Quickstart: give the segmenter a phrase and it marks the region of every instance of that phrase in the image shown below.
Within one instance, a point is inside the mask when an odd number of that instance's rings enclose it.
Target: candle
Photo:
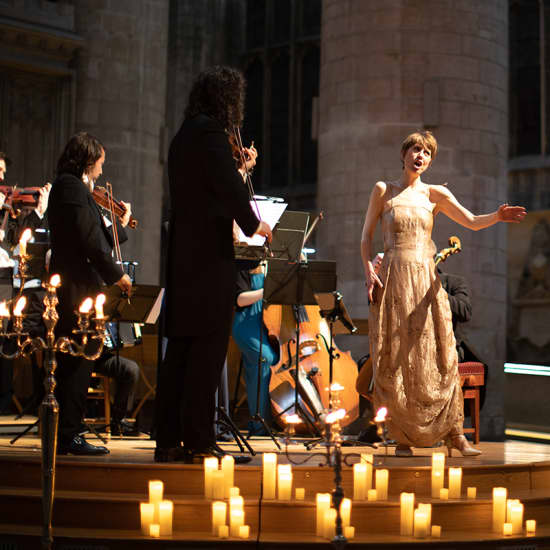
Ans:
[[[284,472],[279,474],[278,485],[278,499],[284,501],[288,501],[291,499],[292,487],[292,475]]]
[[[295,499],[298,500],[304,500],[305,496],[305,488],[295,488]]]
[[[526,520],[525,525],[526,534],[529,535],[535,535],[536,531],[536,520],[532,519],[528,520]]]
[[[444,480],[445,454],[436,452],[432,454],[432,474],[431,478],[432,488],[432,498],[440,498],[440,490],[443,486]]]
[[[369,489],[367,493],[368,495],[368,501],[377,501],[377,490],[375,489]]]
[[[523,519],[524,509],[524,505],[520,503],[513,503],[511,507],[511,515],[512,531],[514,535],[520,534],[522,533]]]
[[[150,531],[149,533],[152,538],[159,538],[160,536],[160,525],[158,524],[151,524],[150,527]]]
[[[448,468],[449,478],[449,498],[456,499],[460,499],[461,497],[462,468]]]
[[[325,510],[324,515],[323,534],[322,536],[327,539],[331,540],[335,537],[336,519],[336,511],[333,507]]]
[[[173,501],[163,500],[158,505],[159,513],[160,535],[166,536],[168,535],[172,535],[173,523]]]
[[[427,537],[428,532],[426,511],[418,508],[414,511],[414,538],[423,538]]]
[[[143,535],[149,535],[150,531],[149,526],[153,523],[154,517],[155,504],[150,502],[140,502],[140,508],[141,530]]]
[[[218,459],[215,457],[205,457],[203,462],[204,466],[204,494],[206,499],[211,499],[213,494],[213,472],[218,470]]]
[[[103,306],[106,300],[105,294],[101,293],[97,295],[94,306],[95,310],[95,317],[98,319],[103,319],[104,317]]]
[[[493,490],[493,515],[492,513],[493,521],[493,531],[498,534],[502,533],[503,525],[505,523],[506,511],[506,505],[507,489],[502,487],[494,487]]]
[[[434,538],[440,538],[441,536],[441,526],[437,525],[432,525],[431,530],[431,536]]]
[[[218,500],[223,499],[225,495],[224,474],[223,470],[213,470],[211,473],[212,491],[211,498]]]
[[[247,539],[249,538],[250,530],[250,526],[248,525],[241,525],[239,528],[239,538],[243,539]]]
[[[502,534],[505,536],[511,536],[513,533],[513,528],[512,523],[503,523],[502,528]]]
[[[218,528],[217,534],[219,538],[228,538],[229,534],[229,526],[227,525],[219,525]]]
[[[232,510],[244,510],[244,500],[242,496],[239,495],[234,497],[230,497],[229,509]]]
[[[470,499],[476,499],[477,493],[477,488],[475,487],[468,487],[467,490],[467,498]]]
[[[31,238],[32,234],[31,230],[28,228],[23,231],[19,243],[19,256],[21,257],[26,255],[26,247],[28,242]]]
[[[506,504],[506,513],[505,522],[512,523],[511,518],[511,508],[513,504],[518,504],[520,501],[517,499],[507,499]]]
[[[211,506],[212,510],[212,533],[214,536],[219,535],[219,527],[225,525],[227,512],[227,504],[222,501],[214,501]]]
[[[244,525],[244,511],[237,509],[231,509],[230,512],[230,533],[232,537],[239,537],[239,527]]]
[[[14,309],[13,313],[15,317],[20,317],[22,314],[22,312],[26,305],[27,300],[25,296],[21,296],[17,301],[15,306]]]
[[[431,528],[431,524],[432,506],[431,504],[419,503],[418,508],[426,514],[426,520],[427,534],[430,532]]]
[[[355,534],[355,527],[353,526],[346,526],[344,529],[344,537],[349,540],[354,538]]]
[[[367,470],[366,475],[366,489],[367,491],[372,488],[373,466],[373,455],[366,453],[361,453],[361,463],[366,465]]]
[[[324,515],[325,511],[329,509],[330,505],[331,497],[329,493],[316,493],[316,536],[322,536],[323,532],[324,519]]]
[[[440,499],[443,500],[448,500],[449,496],[449,490],[446,488],[441,488],[440,491]]]
[[[0,317],[3,318],[9,318],[10,316],[10,312],[8,308],[7,307],[6,301],[2,301],[0,304]]]
[[[50,279],[49,284],[51,287],[57,288],[60,286],[61,282],[60,276],[57,274],[53,274]]]
[[[365,500],[366,496],[367,486],[367,464],[362,462],[353,464],[353,500]]]
[[[92,298],[88,297],[81,304],[79,308],[79,312],[82,314],[89,314],[93,305],[93,302]]]
[[[163,500],[163,482],[159,480],[149,480],[149,502],[157,504]]]
[[[340,512],[342,524],[342,528],[350,525],[351,510],[351,499],[347,498],[343,498],[340,505]]]
[[[240,491],[239,487],[231,487],[229,493],[229,498],[233,497],[234,496],[240,496]]]
[[[388,479],[389,471],[386,469],[377,469],[375,479],[376,484],[377,498],[379,500],[387,500],[388,496]]]
[[[414,499],[415,500],[414,493],[410,493],[402,492],[400,496],[400,532],[401,536],[412,536],[413,532]]]
[[[223,457],[221,461],[221,469],[223,478],[224,492],[224,498],[229,498],[231,489],[234,485],[234,471],[235,461],[234,457],[228,454]]]
[[[263,453],[263,498],[271,500],[275,498],[276,476],[277,458],[276,453]]]

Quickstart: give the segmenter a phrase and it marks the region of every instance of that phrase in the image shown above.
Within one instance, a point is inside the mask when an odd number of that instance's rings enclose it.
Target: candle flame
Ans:
[[[79,308],[79,312],[85,314],[85,313],[89,313],[92,307],[93,303],[93,302],[92,298],[88,297],[82,303]]]
[[[284,421],[288,424],[298,424],[302,422],[301,418],[296,414],[292,414],[294,415],[287,415],[284,417]]]
[[[20,244],[26,244],[30,240],[32,236],[32,232],[31,229],[28,228],[23,231],[23,232],[20,239]]]
[[[25,296],[21,296],[16,303],[14,310],[14,316],[21,316],[22,314],[22,310],[25,308],[27,300]]]
[[[326,423],[331,424],[344,418],[346,414],[346,410],[342,408],[332,412],[327,415],[325,421]]]
[[[6,301],[2,301],[0,304],[0,317],[4,318],[5,317],[10,317],[10,312],[8,308],[7,309]]]
[[[59,274],[55,274],[51,276],[49,283],[49,285],[55,288],[57,288],[59,287],[61,283],[61,279]]]
[[[385,407],[381,407],[377,412],[375,417],[374,422],[383,422],[386,420],[387,412],[387,408]]]
[[[100,319],[104,318],[103,306],[106,300],[106,298],[105,294],[101,293],[97,295],[95,302],[95,309],[96,319]]]
[[[337,381],[330,386],[330,390],[334,392],[336,391],[340,391],[344,390],[344,386],[340,385]]]

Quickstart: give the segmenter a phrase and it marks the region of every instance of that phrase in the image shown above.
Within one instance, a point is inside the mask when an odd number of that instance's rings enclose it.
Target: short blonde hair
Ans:
[[[403,157],[409,148],[416,145],[420,145],[424,148],[430,151],[432,160],[436,157],[438,146],[437,141],[432,132],[426,130],[424,131],[419,131],[409,134],[402,143],[401,150],[401,156]]]

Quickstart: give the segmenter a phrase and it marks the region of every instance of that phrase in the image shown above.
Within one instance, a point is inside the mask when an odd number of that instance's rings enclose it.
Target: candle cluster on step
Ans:
[[[507,536],[519,536],[524,533],[531,536],[536,533],[536,521],[531,519],[526,521],[524,527],[524,506],[519,499],[508,499],[507,489],[502,487],[495,487],[493,490],[493,532]]]
[[[332,541],[335,536],[336,532],[336,526],[337,510],[332,507],[332,499],[330,493],[316,493],[316,535]],[[352,508],[352,501],[348,498],[343,498],[340,504],[340,515],[342,523],[342,530],[346,539],[352,539],[355,535],[355,527],[350,525]]]
[[[274,500],[289,501],[292,499],[293,479],[292,468],[290,464],[277,465],[277,455],[274,453],[264,453],[262,459],[263,469],[262,473],[263,489],[263,498],[266,500]],[[295,500],[305,500],[305,488],[298,486],[295,490]]]
[[[173,531],[173,513],[174,511],[173,502],[168,500],[163,500],[164,489],[163,482],[159,480],[151,480],[149,483],[149,502],[140,502],[140,508],[141,530],[143,535],[149,536],[156,538],[163,536],[171,536]]]
[[[353,499],[358,501],[362,500],[375,501],[388,499],[389,471],[386,469],[373,469],[373,455],[369,454],[361,454],[361,458],[360,462],[353,465]],[[373,472],[374,474],[374,489],[373,486]]]
[[[226,538],[230,536],[234,538],[248,539],[250,535],[250,526],[245,524],[244,500],[242,496],[233,494],[235,495],[229,497],[229,505],[223,501],[216,501],[212,502],[212,535],[222,538]],[[229,524],[226,523],[229,515]]]

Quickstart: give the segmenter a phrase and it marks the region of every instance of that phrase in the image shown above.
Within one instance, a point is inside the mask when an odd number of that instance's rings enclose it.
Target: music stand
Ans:
[[[299,352],[300,332],[300,317],[303,305],[316,305],[315,293],[329,293],[334,291],[336,287],[336,261],[316,261],[292,263],[284,260],[270,260],[269,269],[264,286],[264,301],[268,304],[293,305],[296,322],[296,345],[295,368],[294,374],[295,382],[294,411],[313,429],[316,435],[320,435],[319,431],[299,402],[299,390],[300,356]]]

